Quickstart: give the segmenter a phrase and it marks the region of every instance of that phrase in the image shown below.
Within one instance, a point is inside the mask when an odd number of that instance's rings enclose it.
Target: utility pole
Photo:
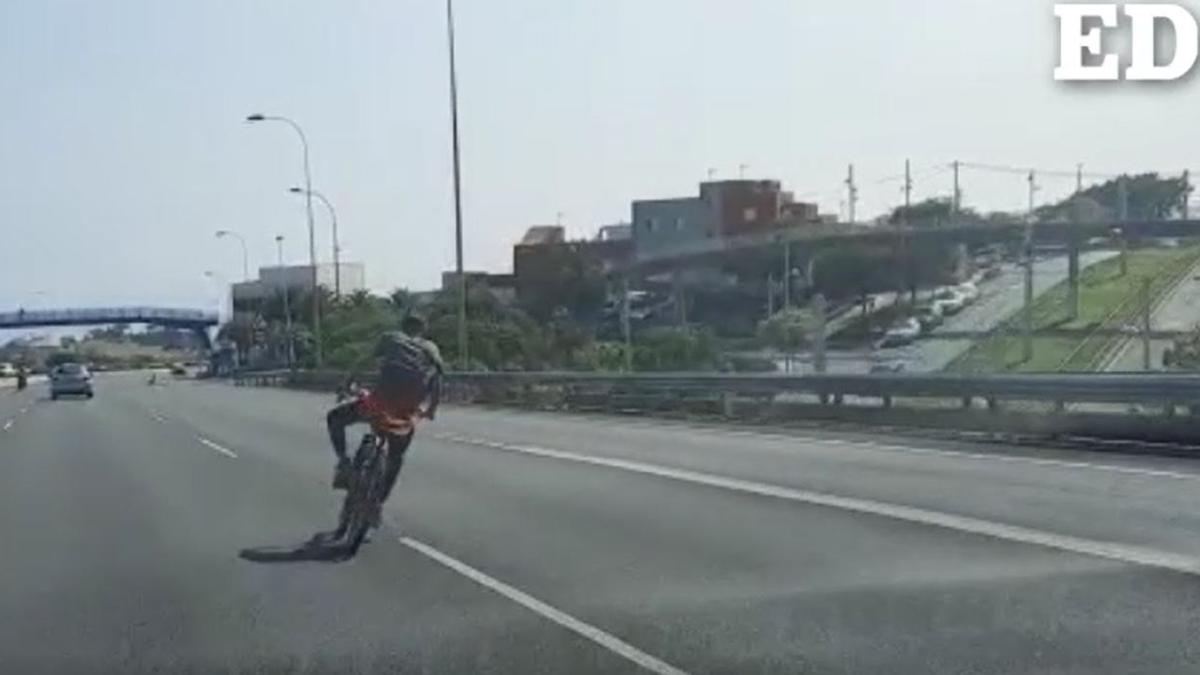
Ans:
[[[1118,198],[1119,220],[1123,222],[1127,221],[1129,216],[1128,209],[1128,192],[1127,177],[1123,175],[1118,178]]]
[[[738,169],[739,175],[739,179],[744,179],[746,169],[749,168],[747,164],[739,164]]]
[[[910,224],[909,217],[911,206],[911,197],[913,185],[911,174],[911,160],[905,159],[905,176],[904,191],[905,197],[904,220],[905,232],[902,236],[904,261],[903,267],[912,303],[916,305],[916,285],[914,264],[908,230]],[[904,288],[902,286],[900,295],[898,299],[903,297]]]
[[[911,196],[913,184],[912,184],[910,160],[906,159],[905,162],[905,182],[904,186],[905,204],[904,222],[906,226],[908,223],[909,210],[911,206]]]
[[[468,290],[463,257],[463,223],[461,189],[461,170],[456,62],[455,53],[455,33],[452,0],[446,0],[450,105],[451,115],[452,148],[456,267],[458,292],[457,343],[460,366],[464,371],[470,368],[467,321],[467,296]]]
[[[1151,321],[1150,292],[1151,280],[1148,278],[1143,278],[1141,282],[1140,292],[1141,312],[1141,323],[1143,366],[1143,371],[1149,371],[1152,369],[1151,358]]]
[[[787,310],[791,308],[791,271],[790,248],[790,242],[784,240],[783,245],[783,309]]]
[[[1076,190],[1076,195],[1082,194],[1083,188],[1083,164],[1079,163],[1077,166],[1076,183],[1077,181]]]
[[[633,372],[633,351],[631,331],[630,303],[628,277],[622,276],[621,281],[622,303],[622,312],[621,317],[623,338],[625,347],[624,352],[625,368],[627,372]]]
[[[855,224],[856,220],[856,207],[858,196],[858,189],[855,182],[855,178],[854,165],[850,163],[848,171],[848,177],[846,181],[848,189],[848,219],[850,224]]]
[[[1189,220],[1189,201],[1191,189],[1190,184],[1190,171],[1186,169],[1183,173],[1183,188],[1184,186],[1181,208],[1182,220]]]
[[[826,322],[827,302],[823,294],[818,293],[813,299],[813,309],[815,321],[813,347],[813,367],[816,374],[824,374],[826,370]]]
[[[1037,188],[1035,172],[1031,170],[1028,176],[1029,190],[1029,202],[1024,241],[1024,305],[1022,316],[1023,339],[1022,344],[1023,360],[1028,363],[1033,357],[1033,321],[1032,308],[1034,296],[1034,288],[1033,230],[1035,199]]]
[[[771,317],[775,314],[774,303],[774,280],[773,273],[769,272],[767,278],[767,318]]]
[[[961,204],[960,175],[960,162],[956,160],[952,163],[953,173],[953,186],[952,213],[953,217],[957,218],[960,212]]]

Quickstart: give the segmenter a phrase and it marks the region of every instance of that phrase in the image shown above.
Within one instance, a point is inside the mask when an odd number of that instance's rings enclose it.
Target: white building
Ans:
[[[290,294],[298,296],[311,291],[313,284],[313,268],[309,265],[261,267],[258,272],[258,279],[231,285],[231,298],[236,311],[245,305],[259,302],[282,294],[285,288]],[[338,280],[333,264],[319,264],[316,268],[317,284],[331,291],[335,288],[335,280],[340,281],[340,290],[343,295],[366,289],[365,280],[365,266],[360,263],[339,263],[337,271],[341,274]]]

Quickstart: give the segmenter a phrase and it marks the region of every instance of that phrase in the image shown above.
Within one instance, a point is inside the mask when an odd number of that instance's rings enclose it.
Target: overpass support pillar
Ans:
[[[1071,321],[1078,319],[1080,311],[1080,246],[1077,238],[1072,238],[1069,245],[1068,254],[1068,281],[1067,310]]]

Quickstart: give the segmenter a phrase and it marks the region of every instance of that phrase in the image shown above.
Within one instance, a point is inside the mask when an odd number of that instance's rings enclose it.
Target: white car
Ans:
[[[966,305],[972,304],[980,298],[980,292],[975,284],[971,282],[967,282],[959,285],[954,288],[963,298]]]
[[[889,347],[906,345],[913,342],[920,336],[922,331],[920,322],[916,319],[910,318],[902,321],[896,324],[886,332],[881,342],[881,347]]]
[[[0,377],[14,377],[18,374],[12,363],[4,362],[0,364]]]
[[[938,306],[944,316],[950,316],[959,313],[966,305],[966,299],[959,291],[952,289],[944,289],[935,294],[933,302],[935,306]]]

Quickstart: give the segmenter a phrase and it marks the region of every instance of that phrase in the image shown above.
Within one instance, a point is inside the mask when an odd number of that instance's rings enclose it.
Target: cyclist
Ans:
[[[416,431],[412,421],[417,415],[433,420],[440,401],[441,379],[445,367],[436,344],[425,338],[426,326],[424,320],[414,314],[403,319],[400,331],[390,331],[381,335],[373,356],[377,363],[378,381],[376,387],[366,395],[358,396],[329,410],[326,420],[330,438],[337,461],[333,482],[334,489],[344,489],[348,487],[352,465],[347,456],[346,427],[356,423],[372,422],[377,431],[383,431],[387,445],[386,487],[381,503],[385,502],[397,481],[405,453]]]

